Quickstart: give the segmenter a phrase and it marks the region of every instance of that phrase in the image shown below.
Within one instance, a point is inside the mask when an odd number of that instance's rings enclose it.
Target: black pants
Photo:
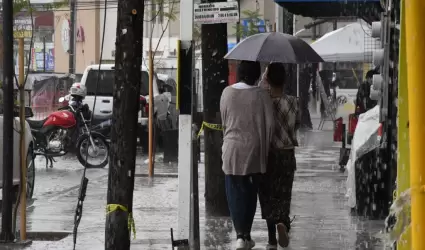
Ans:
[[[237,234],[237,238],[242,238],[248,240],[252,240],[250,235],[255,214],[256,211],[257,201],[258,183],[259,175],[236,176],[237,175],[226,175],[225,178],[226,194],[229,208],[232,220]]]
[[[259,188],[259,197],[262,213],[262,218],[266,220],[269,231],[269,238],[275,237],[276,232],[275,225],[281,223],[285,225],[289,231],[291,226],[290,211],[292,193],[292,189],[296,167],[295,150],[281,150],[279,151],[271,151],[269,155],[269,160],[267,168],[267,173],[262,176]]]

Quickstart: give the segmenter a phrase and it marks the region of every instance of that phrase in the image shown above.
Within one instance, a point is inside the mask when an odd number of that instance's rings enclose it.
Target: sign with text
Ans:
[[[32,28],[33,22],[32,24],[31,18],[26,18],[24,19],[18,19],[14,20],[13,30],[14,38],[28,38],[32,36]]]
[[[196,3],[194,6],[194,23],[204,24],[227,23],[238,22],[240,17],[239,14],[238,1],[231,1],[229,2],[225,2],[203,3]]]

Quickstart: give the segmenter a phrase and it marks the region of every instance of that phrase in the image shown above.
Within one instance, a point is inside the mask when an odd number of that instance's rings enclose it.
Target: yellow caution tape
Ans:
[[[197,137],[198,135],[198,139],[204,129],[204,127],[206,127],[213,130],[221,131],[223,130],[223,126],[220,124],[216,124],[208,123],[204,121],[202,124],[201,129],[199,131]]]
[[[134,238],[135,240],[136,238],[136,232],[134,219],[132,213],[129,213],[128,212],[128,210],[125,206],[118,204],[108,204],[106,207],[106,215],[107,215],[118,210],[119,210],[123,211],[128,213],[128,221],[128,228],[129,232],[133,232]]]

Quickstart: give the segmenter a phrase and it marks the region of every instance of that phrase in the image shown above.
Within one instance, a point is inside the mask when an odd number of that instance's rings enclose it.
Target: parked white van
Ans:
[[[113,91],[115,80],[115,64],[101,64],[100,69],[99,82],[97,92],[96,90],[96,86],[99,70],[99,65],[91,65],[86,68],[81,79],[81,85],[84,85],[87,89],[87,95],[84,102],[88,104],[91,110],[93,110],[95,95],[97,94],[95,110],[94,111],[94,116],[102,117],[103,116],[111,116],[113,108]],[[148,113],[147,113],[149,102],[149,75],[147,67],[142,66],[141,70],[142,74],[140,95],[143,100],[141,108],[138,115],[138,121],[141,128],[139,132],[139,139],[144,139],[146,134],[148,122]],[[153,78],[154,110],[155,123],[167,120],[169,105],[169,98],[165,95],[160,93],[159,91],[156,74]]]

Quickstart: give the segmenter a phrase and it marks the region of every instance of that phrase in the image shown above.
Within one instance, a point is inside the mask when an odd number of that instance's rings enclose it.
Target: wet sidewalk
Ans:
[[[303,136],[304,145],[297,150],[297,171],[294,185],[291,212],[295,217],[291,234],[291,243],[289,249],[335,250],[348,249],[383,249],[380,232],[384,227],[383,221],[370,221],[351,216],[346,205],[345,190],[346,174],[340,172],[337,164],[339,145],[331,142],[332,138],[330,131],[312,131]],[[170,227],[177,229],[178,182],[176,165],[156,163],[155,171],[158,175],[151,182],[146,176],[148,167],[141,162],[137,168],[137,177],[135,181],[134,202],[134,215],[136,226],[136,239],[132,241],[132,249],[171,249],[170,236]],[[90,250],[104,249],[104,236],[107,175],[102,175],[89,182],[82,220],[79,229],[77,249]],[[72,231],[74,214],[79,189],[71,189],[47,200],[36,200],[28,212],[28,231]],[[231,249],[235,236],[230,218],[209,217],[205,213],[204,194],[204,164],[199,164],[200,177],[199,184],[200,209],[201,249]],[[267,241],[267,231],[265,222],[261,218],[259,206],[254,223],[252,236],[258,245],[253,249],[265,249]],[[55,242],[34,242],[28,249],[56,249],[60,250],[72,249],[72,235],[62,240]]]

